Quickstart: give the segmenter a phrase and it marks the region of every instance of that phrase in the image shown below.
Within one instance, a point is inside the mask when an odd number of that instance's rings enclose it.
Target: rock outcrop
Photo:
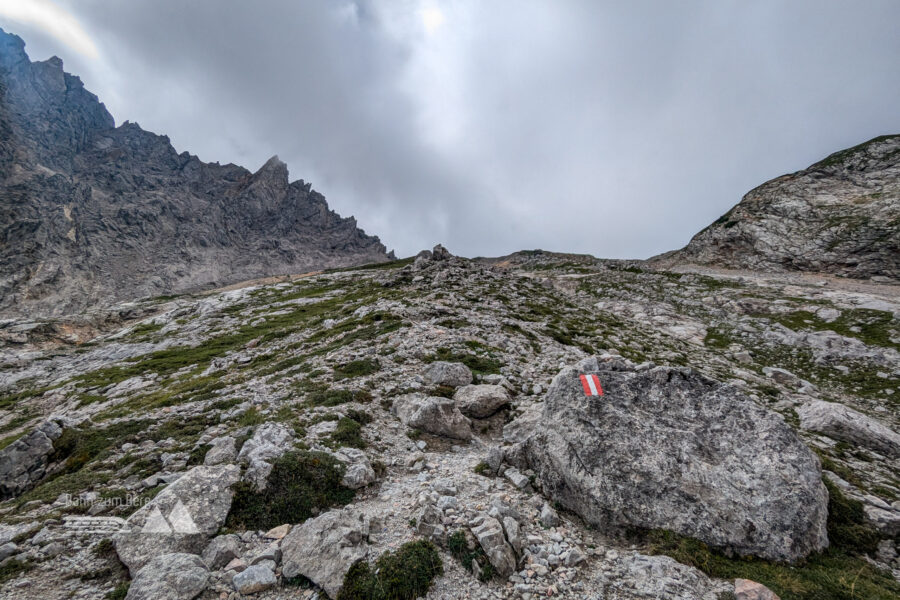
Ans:
[[[283,564],[283,573],[285,577],[290,578],[302,575],[308,578],[323,589],[331,599],[337,598],[343,585],[344,577],[353,565],[367,556],[368,546],[366,539],[369,533],[369,522],[359,514],[349,510],[332,510],[306,522],[296,527],[282,540]]]
[[[48,420],[41,423],[34,429],[0,451],[0,500],[15,497],[27,490],[43,477],[46,471],[49,458],[54,449],[53,443],[61,436],[63,431],[58,422],[52,420]]]
[[[900,435],[881,423],[855,410],[837,403],[817,400],[800,407],[797,411],[800,421],[801,428],[826,434],[835,439],[863,446],[881,453],[891,458],[900,458]]]
[[[216,533],[224,523],[231,505],[233,494],[231,486],[238,481],[240,470],[236,465],[194,467],[161,492],[150,502],[130,516],[122,530],[115,535],[113,539],[118,556],[134,576],[153,559],[165,554],[178,553],[200,554],[204,549],[208,538]]]
[[[651,261],[662,265],[687,262],[757,270],[806,271],[823,272],[858,278],[885,277],[895,280],[900,279],[900,135],[886,135],[833,154],[804,170],[779,177],[752,190],[736,206],[695,236],[685,248],[657,257]]]
[[[579,377],[584,371],[569,367],[559,372],[547,393],[539,426],[521,446],[525,461],[535,472],[545,494],[595,525],[667,529],[740,554],[760,556],[772,560],[793,561],[826,547],[827,494],[822,482],[818,460],[781,417],[760,407],[732,386],[719,384],[689,369],[660,367],[639,371],[623,359],[608,357],[595,368],[605,393],[602,397],[586,395]]]
[[[290,182],[286,165],[275,156],[254,173],[233,164],[205,163],[186,152],[177,153],[167,137],[151,133],[128,121],[117,127],[103,104],[85,88],[79,78],[64,72],[60,58],[30,62],[21,39],[0,30],[0,187],[4,190],[0,204],[0,315],[58,315],[128,299],[202,289],[260,277],[388,260],[379,238],[365,235],[353,218],[342,218],[329,209],[324,197],[302,180]]]

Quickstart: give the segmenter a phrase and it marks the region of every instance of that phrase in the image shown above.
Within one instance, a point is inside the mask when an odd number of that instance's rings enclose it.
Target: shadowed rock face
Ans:
[[[900,279],[900,134],[876,138],[858,146],[834,154],[802,171],[774,179],[749,192],[738,205],[695,236],[685,248],[656,258],[660,262],[686,262],[762,270],[826,272],[856,278],[878,276]]]
[[[155,135],[127,121],[118,128],[102,103],[84,87],[79,78],[64,72],[60,58],[30,62],[21,39],[0,30],[0,291],[0,314],[10,316],[67,314],[90,306],[146,296],[194,290],[258,277],[387,260],[385,249],[376,236],[367,236],[352,217],[344,219],[329,209],[324,197],[301,180],[290,182],[286,165],[274,156],[256,174],[233,164],[205,163],[186,152],[177,153],[167,137]]]
[[[605,393],[601,396],[586,396],[576,368],[566,368],[556,376],[545,398],[543,416],[533,435],[524,442],[524,455],[548,496],[597,526],[633,526],[650,529],[668,529],[741,554],[751,554],[774,560],[794,561],[829,545],[825,530],[827,497],[817,459],[781,417],[759,406],[734,387],[717,383],[689,369],[662,367],[637,372],[622,360],[608,360],[596,369]]]

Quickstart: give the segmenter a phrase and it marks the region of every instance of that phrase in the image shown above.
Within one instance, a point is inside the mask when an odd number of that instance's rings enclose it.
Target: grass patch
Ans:
[[[443,565],[436,548],[431,541],[419,540],[403,544],[395,551],[384,552],[377,560],[373,569],[366,560],[357,563],[350,569],[344,579],[344,584],[336,600],[412,600],[426,595],[435,578],[443,573]]]
[[[380,370],[381,366],[377,359],[361,359],[342,364],[334,369],[334,379],[337,380],[356,377],[360,377],[372,374]]]
[[[306,401],[309,406],[316,406],[331,407],[351,402],[367,403],[371,402],[372,398],[371,394],[364,390],[353,390],[329,388],[323,389],[324,385],[316,388],[307,395]]]
[[[13,558],[4,563],[0,568],[0,585],[1,585],[31,570],[35,566],[28,560],[23,561]]]
[[[894,600],[900,596],[900,584],[889,573],[878,570],[857,555],[872,550],[878,539],[874,531],[866,524],[861,504],[846,498],[829,480],[824,480],[829,493],[828,535],[832,545],[825,552],[808,557],[806,561],[794,566],[770,562],[754,558],[729,558],[711,549],[698,540],[679,536],[669,531],[653,531],[648,534],[651,553],[668,555],[682,563],[698,568],[710,576],[725,579],[744,578],[759,582],[767,586],[784,600],[847,600],[864,598],[868,600]]]
[[[343,506],[352,501],[355,492],[341,484],[344,473],[344,465],[328,453],[310,451],[296,451],[286,453],[275,461],[264,491],[260,492],[255,486],[246,482],[240,482],[235,485],[235,494],[225,527],[238,530],[266,530],[285,523],[301,523],[318,512],[334,506]]]
[[[425,362],[433,362],[437,361],[456,362],[464,364],[475,374],[499,374],[503,363],[489,355],[485,356],[464,352],[459,352],[449,348],[441,347],[436,350],[435,354],[429,356],[424,359]]]
[[[338,420],[336,429],[330,434],[330,442],[335,448],[345,446],[362,449],[368,445],[361,435],[363,424],[352,418],[348,417],[343,417]]]

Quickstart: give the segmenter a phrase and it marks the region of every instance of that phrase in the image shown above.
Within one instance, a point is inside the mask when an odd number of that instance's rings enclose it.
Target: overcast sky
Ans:
[[[206,161],[233,162],[255,171],[274,153],[287,163],[292,178],[309,180],[342,216],[355,215],[361,226],[403,257],[441,241],[457,255],[496,255],[532,248],[640,259],[684,245],[693,234],[733,206],[749,189],[781,174],[801,169],[830,153],[882,134],[900,132],[900,2],[893,0],[668,1],[342,0],[263,1],[184,0],[0,0],[0,27],[24,37],[32,61],[58,55],[107,106],[119,124],[128,119],[170,138],[178,151],[186,150]]]

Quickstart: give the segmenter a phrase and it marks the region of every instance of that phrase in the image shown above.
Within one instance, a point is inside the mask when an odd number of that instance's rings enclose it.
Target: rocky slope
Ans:
[[[203,162],[188,153],[177,153],[166,138],[143,130],[136,124],[127,122],[117,127],[102,103],[76,77],[64,72],[60,58],[30,62],[21,39],[0,30],[0,293],[0,316],[67,314],[121,300],[200,289],[258,277],[386,260],[385,248],[376,237],[365,235],[352,217],[344,219],[329,209],[324,197],[301,180],[290,182],[286,165],[275,156],[254,174],[239,166]]]
[[[767,271],[794,270],[830,273],[847,277],[900,279],[900,135],[886,135],[833,154],[804,170],[772,180],[751,191],[732,209],[694,237],[684,249],[656,257],[653,262],[660,266],[682,263],[696,263]]]
[[[900,288],[891,284],[851,286],[848,281],[771,275],[719,276],[651,270],[630,263],[539,252],[520,253],[497,261],[455,259],[440,248],[421,257],[203,295],[184,295],[130,304],[130,318],[86,344],[39,336],[7,342],[0,354],[0,522],[0,598],[31,599],[124,597],[133,598],[463,598],[682,599],[771,598],[761,584],[787,599],[896,598],[900,593],[900,410]],[[605,394],[588,396],[580,375],[595,375]]]

